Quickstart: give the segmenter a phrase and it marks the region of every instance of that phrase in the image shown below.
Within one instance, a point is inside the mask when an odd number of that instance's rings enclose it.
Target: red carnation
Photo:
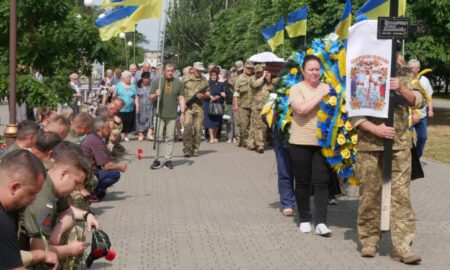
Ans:
[[[102,249],[97,248],[96,250],[95,248],[93,252],[94,256],[94,257],[98,258],[104,256],[104,250]]]
[[[105,258],[106,260],[110,261],[114,260],[116,256],[116,252],[113,250],[109,250],[106,255]]]
[[[143,149],[141,148],[140,148],[137,150],[138,154],[142,154],[143,153]]]
[[[142,155],[140,154],[138,154],[137,157],[140,161],[142,159]]]

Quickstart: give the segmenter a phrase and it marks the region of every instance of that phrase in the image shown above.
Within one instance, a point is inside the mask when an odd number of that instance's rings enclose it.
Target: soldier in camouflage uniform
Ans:
[[[246,147],[246,141],[249,135],[250,122],[251,110],[252,90],[250,84],[252,77],[254,68],[254,64],[250,61],[246,61],[244,71],[237,79],[235,83],[234,102],[234,110],[238,112],[238,117],[239,127],[238,125],[239,134],[237,134],[238,141],[238,145],[241,146]]]
[[[240,60],[239,60],[235,62],[234,69],[229,80],[229,82],[233,87],[233,89],[236,89],[236,81],[239,76],[243,73],[244,69],[244,63]],[[238,108],[236,106],[236,108],[232,110],[235,112],[233,116],[234,118],[234,139],[238,138],[240,137],[239,122],[239,116],[237,112]]]
[[[269,95],[272,88],[271,80],[271,76],[269,72],[265,71],[261,65],[255,65],[255,74],[252,78],[250,84],[252,88],[251,115],[251,122],[250,127],[249,136],[246,142],[248,150],[255,150],[260,153],[264,153],[264,145],[267,126],[262,119],[260,114],[263,107]]]
[[[89,169],[84,184],[85,190],[81,191],[80,190],[76,190],[70,194],[69,198],[68,198],[71,204],[81,209],[86,211],[90,209],[90,203],[91,195],[95,189],[97,185],[98,181],[97,177],[92,172],[91,164],[88,159],[83,157],[84,161]],[[79,146],[79,145],[86,136],[88,134],[92,132],[94,119],[90,114],[86,112],[82,112],[75,117],[72,123],[70,135],[68,138],[68,141],[72,142]],[[72,146],[68,145],[66,151],[73,151],[69,148]]]
[[[354,117],[351,121],[357,129],[359,141],[357,147],[358,153],[356,157],[356,175],[361,181],[360,193],[361,197],[357,221],[358,235],[362,245],[361,256],[366,257],[374,257],[378,247],[381,233],[380,226],[382,179],[382,169],[384,148],[383,143],[385,139],[393,139],[392,178],[390,225],[393,250],[393,259],[409,264],[421,262],[421,258],[411,252],[411,247],[415,234],[415,219],[410,200],[411,160],[411,138],[408,131],[408,120],[410,107],[416,108],[424,106],[426,101],[423,90],[418,83],[413,81],[411,76],[405,67],[398,67],[397,77],[390,80],[391,90],[396,92],[396,98],[389,102],[395,102],[394,117],[394,127],[387,127],[382,119],[369,117]]]
[[[203,100],[209,96],[209,92],[208,81],[202,76],[201,72],[205,70],[203,63],[199,62],[194,63],[191,76],[183,77],[183,81],[185,97],[185,101],[189,102],[192,98],[196,99],[190,108],[186,107],[184,122],[184,129],[183,142],[184,148],[183,150],[185,157],[195,156],[199,156],[199,149],[201,138],[203,121],[204,117]],[[207,87],[204,93],[198,93],[199,89]]]

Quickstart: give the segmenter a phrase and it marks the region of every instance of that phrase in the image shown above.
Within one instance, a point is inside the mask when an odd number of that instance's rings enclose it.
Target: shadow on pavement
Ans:
[[[90,269],[102,269],[111,267],[114,264],[106,262],[104,262],[100,261],[105,259],[101,259],[97,261],[94,261]]]
[[[114,191],[112,192],[108,192],[105,197],[102,201],[119,201],[124,200],[129,197],[132,197],[128,195],[126,196],[121,196],[119,195],[126,193],[123,191]]]
[[[174,166],[178,166],[183,165],[185,164],[189,166],[193,165],[195,161],[194,160],[186,159],[183,159],[179,160],[173,160],[172,162]]]
[[[98,206],[97,208],[95,204],[92,205],[93,211],[95,214],[96,215],[101,215],[106,211],[109,209],[112,209],[116,207],[110,206]]]

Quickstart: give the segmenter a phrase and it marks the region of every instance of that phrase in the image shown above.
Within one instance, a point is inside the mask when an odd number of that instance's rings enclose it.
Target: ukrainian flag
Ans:
[[[162,11],[162,0],[147,0],[147,4],[138,6],[125,6],[119,7],[109,12],[101,18],[99,18],[94,22],[99,29],[101,39],[104,41],[108,40],[116,36],[121,32],[131,32],[135,31],[135,26],[137,22],[144,19],[155,18],[160,18]]]
[[[369,0],[356,12],[357,22],[365,19],[375,20],[379,17],[385,17],[389,16],[390,6],[390,0]],[[406,11],[406,0],[399,0],[399,11],[398,16],[404,16]]]
[[[351,0],[347,0],[346,3],[342,17],[335,29],[335,33],[338,35],[340,40],[344,40],[348,39],[349,33],[349,28],[351,25],[352,19],[352,15],[351,13],[352,9],[352,5]]]
[[[299,36],[305,36],[307,31],[307,20],[308,12],[307,5],[306,5],[301,8],[289,14],[288,17],[287,22],[286,29],[290,38],[296,37]]]
[[[261,32],[264,38],[268,43],[273,51],[280,45],[284,44],[284,17],[282,17],[276,25],[268,27],[262,29]]]
[[[140,6],[125,6],[117,8],[106,14],[102,17],[97,19],[95,22],[96,25],[99,29],[101,40],[105,41],[110,39],[116,36],[122,32],[131,32],[135,31],[135,23],[130,20],[133,14]]]
[[[123,6],[136,6],[143,5],[149,2],[149,0],[104,0],[101,5],[104,9],[106,7]]]

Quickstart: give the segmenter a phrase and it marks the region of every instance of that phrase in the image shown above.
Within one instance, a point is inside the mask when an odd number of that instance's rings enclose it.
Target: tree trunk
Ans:
[[[449,94],[448,93],[449,88],[449,84],[450,76],[448,75],[447,74],[445,81],[445,95]]]

